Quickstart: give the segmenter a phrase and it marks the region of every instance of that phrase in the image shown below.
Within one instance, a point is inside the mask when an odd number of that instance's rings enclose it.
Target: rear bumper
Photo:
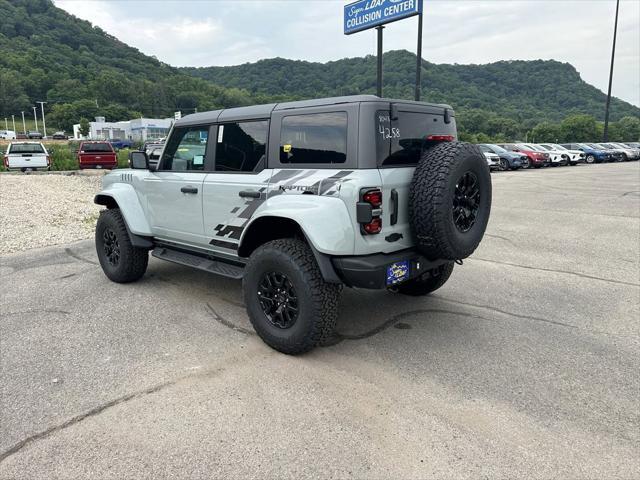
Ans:
[[[347,286],[371,289],[383,289],[392,285],[387,282],[388,274],[388,268],[401,263],[408,262],[408,272],[401,280],[405,281],[414,278],[449,261],[441,260],[431,261],[415,250],[409,249],[389,254],[377,254],[362,256],[336,257],[331,258],[334,269],[340,278]]]

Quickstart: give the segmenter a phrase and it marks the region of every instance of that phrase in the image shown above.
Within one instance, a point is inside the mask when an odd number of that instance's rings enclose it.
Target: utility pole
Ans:
[[[15,115],[12,115],[13,128],[14,134],[16,130],[15,123]]]
[[[39,101],[35,103],[39,103],[41,104],[41,108],[43,127],[43,137],[46,137],[46,127],[44,109],[44,104],[48,102],[46,102]]]
[[[616,4],[616,8],[614,28],[613,42],[611,58],[610,72],[608,90],[606,105],[605,116],[604,133],[604,137],[603,141],[608,143],[609,114],[611,95],[613,74],[615,53],[617,32],[618,19],[619,7],[619,0],[617,0]]]
[[[37,107],[34,106],[33,109],[34,114],[35,128],[36,132],[38,130],[37,117]]]
[[[23,132],[26,136],[26,126],[24,113],[26,112],[22,111],[21,114],[22,114],[23,128]]]
[[[5,119],[5,130],[8,130],[8,121],[6,116]]]

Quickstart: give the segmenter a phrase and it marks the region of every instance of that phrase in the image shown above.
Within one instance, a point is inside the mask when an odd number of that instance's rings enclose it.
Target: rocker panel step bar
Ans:
[[[214,259],[165,247],[155,247],[152,252],[152,256],[164,260],[194,268],[234,279],[240,279],[243,277],[244,267],[235,265]]]

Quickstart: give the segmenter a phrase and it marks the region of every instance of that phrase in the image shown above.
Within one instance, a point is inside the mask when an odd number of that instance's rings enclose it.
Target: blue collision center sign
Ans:
[[[348,35],[354,33],[388,23],[422,13],[422,0],[361,0],[356,2],[349,4],[344,7],[344,34]]]

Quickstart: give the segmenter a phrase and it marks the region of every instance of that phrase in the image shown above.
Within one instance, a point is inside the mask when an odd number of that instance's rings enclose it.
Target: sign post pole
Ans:
[[[377,34],[377,84],[376,93],[378,97],[383,97],[383,89],[382,85],[383,79],[383,32],[384,26],[376,26]]]
[[[383,76],[383,25],[413,16],[419,15],[418,54],[418,67],[416,81],[416,97],[418,101],[420,94],[419,90],[420,82],[422,31],[422,14],[423,0],[357,0],[344,6],[344,34],[349,35],[375,27],[377,31],[377,73],[376,92],[378,96],[382,98],[383,90],[382,86]]]
[[[417,60],[416,73],[415,96],[415,100],[419,102],[421,95],[421,78],[422,56],[422,41],[423,19],[423,14],[419,12],[418,17],[418,27],[417,50]]]

